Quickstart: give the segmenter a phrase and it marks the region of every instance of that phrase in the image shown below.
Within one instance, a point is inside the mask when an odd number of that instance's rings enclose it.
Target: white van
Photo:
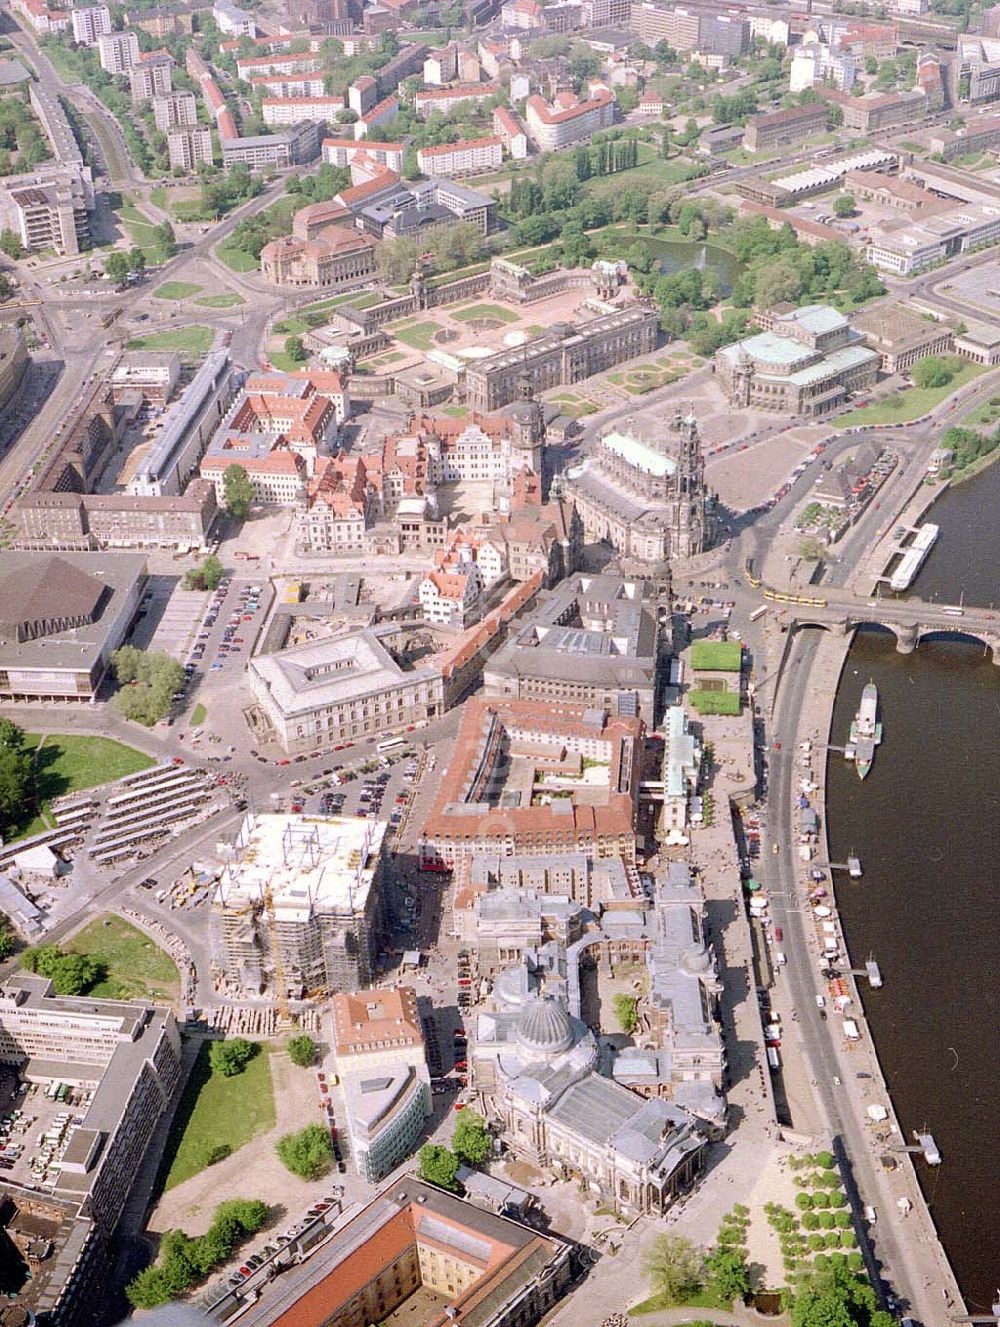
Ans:
[[[864,1216],[869,1225],[874,1225],[877,1221],[877,1213],[876,1208],[872,1205],[869,1204],[864,1206]]]
[[[776,1048],[772,1047],[768,1047],[766,1052],[769,1069],[773,1072],[777,1072],[780,1066],[779,1054]]]

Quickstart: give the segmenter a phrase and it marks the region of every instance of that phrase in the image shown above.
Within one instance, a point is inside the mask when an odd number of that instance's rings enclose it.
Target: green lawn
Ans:
[[[132,243],[142,250],[148,263],[160,263],[163,259],[162,249],[155,239],[157,223],[145,216],[132,204],[124,204],[117,209],[117,214]]]
[[[432,321],[423,321],[402,324],[392,330],[391,334],[397,339],[410,347],[418,350],[427,351],[434,348],[434,335],[441,330],[440,325]]]
[[[601,195],[632,187],[642,181],[653,181],[659,185],[668,186],[682,182],[690,178],[691,164],[677,157],[665,162],[649,143],[639,142],[639,163],[636,167],[607,176],[593,176],[583,184],[585,191],[592,194]]]
[[[938,388],[922,388],[912,387],[894,395],[885,400],[838,417],[833,422],[835,427],[844,428],[867,424],[886,424],[903,423],[919,418],[930,411],[957,390],[984,372],[986,366],[966,362],[955,374],[950,383]]]
[[[298,369],[305,367],[306,361],[299,361],[282,351],[271,351],[267,353],[267,358],[274,368],[280,372],[291,373]]]
[[[209,1145],[226,1144],[234,1151],[275,1125],[275,1111],[269,1060],[269,1046],[262,1045],[260,1053],[241,1074],[228,1078],[211,1074],[207,1045],[202,1048],[181,1099],[168,1141],[164,1163],[166,1172],[162,1187],[170,1189],[203,1170],[204,1149]]]
[[[128,342],[128,349],[163,351],[174,351],[194,359],[200,358],[208,353],[215,335],[211,328],[199,324],[188,327],[164,330]]]
[[[42,801],[96,786],[151,767],[157,762],[144,753],[108,738],[70,734],[42,736],[30,733],[25,735],[28,746],[35,746],[36,788]]]
[[[192,727],[197,727],[203,724],[207,716],[207,711],[205,706],[200,701],[194,708],[191,714],[190,721]]]
[[[183,281],[167,281],[154,292],[155,299],[178,301],[188,299],[198,294],[203,290],[203,286]]]
[[[250,253],[234,245],[230,239],[222,241],[216,248],[215,253],[216,257],[232,270],[238,272],[258,271],[260,265],[259,260],[254,258]]]
[[[448,316],[460,321],[468,321],[489,318],[505,323],[519,322],[520,318],[518,314],[510,310],[494,304],[471,305],[462,309],[450,311]]]
[[[703,640],[692,643],[690,660],[691,666],[695,671],[723,671],[739,673],[742,663],[742,645],[738,642],[731,642]]]
[[[227,308],[240,305],[245,302],[242,296],[234,292],[201,297],[194,302],[200,306],[211,308]]]
[[[45,809],[52,800],[70,793],[87,789],[152,766],[155,762],[140,751],[106,738],[75,735],[57,735],[49,736],[27,733],[25,737],[27,747],[35,751],[35,811],[30,807],[23,808],[23,817],[17,821],[14,838],[28,837],[54,827],[54,822]]]
[[[741,704],[740,695],[735,692],[708,690],[696,690],[689,692],[686,699],[699,715],[719,715],[738,716],[741,711]]]
[[[293,315],[274,324],[273,330],[276,335],[285,336],[302,336],[310,330],[310,324],[302,317]]]
[[[96,919],[75,935],[65,947],[70,951],[87,954],[106,964],[108,977],[87,993],[96,997],[125,999],[136,998],[177,1004],[180,988],[178,971],[171,957],[142,931],[117,916],[105,915]]]

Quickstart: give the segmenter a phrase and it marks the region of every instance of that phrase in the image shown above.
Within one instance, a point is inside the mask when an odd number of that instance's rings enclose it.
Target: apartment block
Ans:
[[[156,127],[162,134],[174,127],[189,127],[197,125],[197,103],[194,94],[185,90],[177,90],[153,98],[153,110]]]
[[[201,164],[212,165],[214,161],[211,130],[207,125],[175,126],[166,132],[170,170],[180,169],[188,173],[194,173]]]
[[[138,61],[140,52],[138,38],[134,30],[104,34],[99,37],[97,43],[101,67],[112,76],[126,75],[131,67]]]
[[[614,121],[616,108],[614,96],[606,90],[597,92],[588,100],[581,102],[571,93],[559,93],[552,105],[537,95],[530,96],[526,103],[526,124],[529,135],[540,151],[556,150],[575,142],[587,139],[595,132],[611,126]]]
[[[271,127],[292,126],[304,121],[323,123],[334,120],[337,114],[345,108],[342,96],[323,96],[285,97],[266,98],[262,102],[262,113],[265,124]]]
[[[384,142],[373,140],[358,140],[351,138],[326,138],[322,145],[322,157],[324,162],[340,167],[350,167],[357,158],[363,156],[391,171],[401,173],[406,146],[401,142]]]
[[[130,89],[133,103],[137,104],[170,93],[172,89],[172,70],[176,64],[173,58],[167,51],[143,53],[129,70]]]
[[[418,149],[417,158],[420,169],[424,174],[444,177],[461,176],[498,168],[502,164],[503,148],[499,135]]]
[[[98,5],[73,9],[71,14],[73,35],[73,41],[80,45],[91,46],[96,45],[100,36],[110,34],[112,30],[110,10],[106,5]]]

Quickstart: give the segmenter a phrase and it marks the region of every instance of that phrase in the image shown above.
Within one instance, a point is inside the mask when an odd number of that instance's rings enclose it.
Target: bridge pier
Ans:
[[[915,650],[919,638],[918,627],[914,625],[902,625],[895,628],[896,634],[896,648],[899,653],[908,654]]]

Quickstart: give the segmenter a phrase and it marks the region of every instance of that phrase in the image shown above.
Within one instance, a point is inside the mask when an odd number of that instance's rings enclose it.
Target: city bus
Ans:
[[[768,605],[761,605],[750,614],[749,621],[754,622],[758,620],[768,612]]]
[[[406,740],[400,737],[385,740],[378,743],[376,749],[379,756],[390,755],[402,751],[406,744]]]

